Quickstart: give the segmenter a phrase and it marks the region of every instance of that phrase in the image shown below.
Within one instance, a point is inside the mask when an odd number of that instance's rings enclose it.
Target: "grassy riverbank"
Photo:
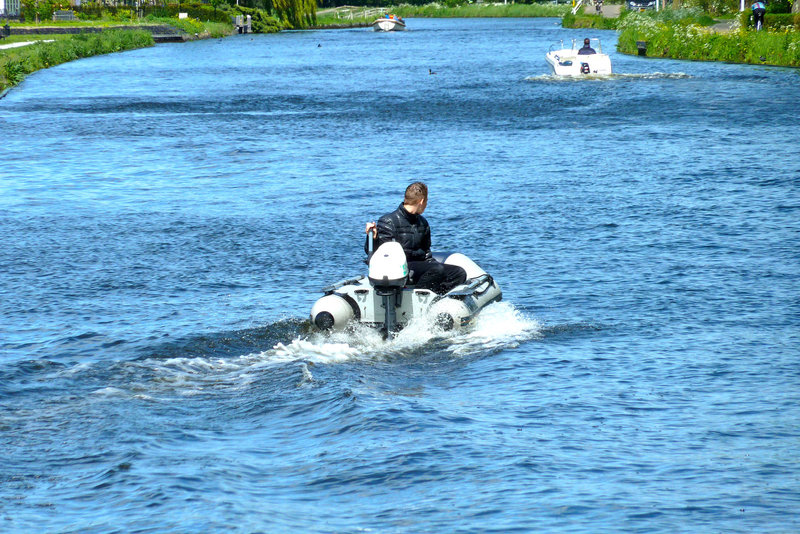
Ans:
[[[421,5],[402,4],[388,7],[384,11],[408,18],[476,18],[531,17],[562,17],[569,13],[570,7],[566,4],[557,5],[549,4],[466,4],[450,7],[436,3]],[[378,16],[374,8],[360,7],[351,9],[340,8],[336,10],[324,10],[317,13],[317,22],[314,28],[340,28],[369,26]]]
[[[148,31],[130,30],[110,30],[100,33],[60,36],[52,42],[40,42],[23,47],[0,50],[0,93],[18,84],[28,75],[38,70],[81,58],[150,46],[154,44],[152,35]]]
[[[203,22],[193,19],[158,18],[154,17],[146,20],[149,23],[169,25],[181,30],[190,36],[196,36],[200,38],[218,38],[228,36],[234,32],[234,26],[230,23],[226,23],[210,21]]]
[[[742,63],[800,67],[800,16],[770,16],[770,22],[763,31],[753,31],[749,24],[749,13],[745,12],[736,17],[724,19],[726,25],[697,9],[668,9],[658,12],[624,12],[617,18],[606,18],[590,15],[567,15],[561,20],[564,27],[579,28],[615,29],[619,31],[617,50],[622,53],[636,55],[640,52],[636,42],[645,42],[647,57]]]
[[[369,26],[378,17],[378,12],[373,8],[365,8],[346,9],[342,8],[331,10],[319,11],[316,15],[316,22],[311,29],[337,29],[363,27]]]
[[[647,57],[657,57],[709,61],[715,61],[800,67],[800,32],[788,27],[771,31],[754,31],[742,26],[738,20],[734,21],[729,31],[719,32],[711,28],[682,19],[671,21],[665,21],[633,12],[619,21],[618,51],[629,54],[638,54],[637,41],[643,41],[647,43],[646,53]]]
[[[619,19],[615,18],[605,17],[597,15],[591,15],[581,14],[575,15],[569,12],[562,18],[562,27],[567,28],[574,28],[610,29],[612,30],[617,29]]]
[[[37,24],[15,23],[11,25],[12,35],[0,41],[0,45],[28,42],[34,43],[19,47],[0,49],[0,94],[19,83],[28,75],[38,70],[81,58],[151,46],[155,43],[152,33],[144,29],[132,29],[131,26],[158,26],[171,27],[182,32],[186,39],[218,38],[231,35],[235,29],[230,22],[202,21],[190,18],[182,19],[150,15],[133,21],[116,18],[103,18],[90,21],[48,22]],[[54,33],[64,28],[97,28],[103,30],[96,33],[78,33],[72,34]],[[24,34],[20,31],[30,28],[35,28],[44,33]],[[124,27],[114,28],[124,23]]]
[[[416,6],[404,4],[391,8],[391,12],[406,18],[410,17],[429,18],[473,18],[526,17],[562,17],[570,11],[570,6],[566,4],[557,5],[551,4],[463,4],[458,6],[450,7],[436,3]]]

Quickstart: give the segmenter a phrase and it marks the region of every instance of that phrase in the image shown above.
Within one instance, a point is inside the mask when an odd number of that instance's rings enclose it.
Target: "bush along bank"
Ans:
[[[646,56],[652,57],[759,64],[800,67],[800,32],[785,26],[778,31],[751,31],[736,22],[729,32],[719,33],[687,20],[661,21],[643,14],[631,13],[619,20],[618,52],[633,54],[638,54],[637,40],[646,42]]]
[[[561,17],[571,9],[568,5],[536,4],[459,4],[454,0],[443,4],[435,3],[412,5],[407,3],[389,6],[387,11],[405,18],[505,18],[528,17]],[[370,26],[377,17],[374,8],[364,7],[352,8],[345,14],[343,5],[339,15],[329,10],[323,14],[318,14],[314,28],[346,28]]]
[[[146,47],[154,44],[152,34],[146,31],[136,30],[109,30],[101,33],[86,33],[74,35],[52,42],[42,42],[27,46],[2,51],[0,55],[0,94],[18,84],[28,75],[36,71],[70,61],[92,56]]]
[[[628,16],[632,14],[642,17],[647,17],[665,24],[670,24],[679,21],[686,24],[692,24],[705,27],[714,25],[716,21],[711,16],[697,8],[681,8],[677,9],[664,9],[660,11],[649,11],[642,13],[632,12],[622,9],[618,18],[596,15],[590,15],[583,13],[575,14],[569,13],[562,18],[562,27],[569,28],[590,28],[615,30],[621,28],[621,22]]]
[[[151,20],[167,21],[174,26],[181,27],[182,21],[193,20],[196,24],[204,24],[207,28],[215,23],[231,26],[233,17],[240,15],[251,16],[252,33],[276,33],[286,29],[293,29],[294,27],[286,21],[282,21],[263,10],[255,8],[249,8],[242,6],[231,6],[219,7],[216,11],[207,5],[201,5],[195,6],[182,4],[179,11],[175,5],[169,5],[165,8],[160,6],[150,6],[150,13],[140,20],[146,21]],[[190,19],[178,19],[178,12],[186,12]],[[182,27],[188,34],[193,32]]]
[[[764,17],[763,26],[763,30],[770,31],[800,31],[800,13],[782,13],[780,14],[768,12]],[[741,28],[745,28],[752,29],[754,24],[751,14],[746,10],[739,15],[739,23]]]
[[[285,22],[279,20],[275,17],[262,10],[254,8],[249,8],[241,6],[234,6],[230,13],[234,15],[241,14],[245,16],[250,15],[251,19],[253,33],[276,33],[286,29],[291,29],[291,26]]]
[[[500,4],[492,3],[451,5],[434,3],[419,5],[402,4],[391,8],[392,12],[405,18],[413,17],[424,18],[481,18],[504,17],[560,17],[569,12],[570,6],[566,5],[540,4],[524,4],[518,3]]]
[[[264,9],[230,4],[220,0],[213,0],[209,3],[183,2],[176,4],[164,4],[156,3],[133,8],[123,5],[113,6],[97,2],[89,2],[73,9],[80,20],[91,20],[95,21],[106,20],[130,22],[139,18],[168,18],[177,19],[179,13],[187,13],[188,17],[201,21],[225,23],[230,24],[235,15],[251,15],[253,33],[272,33],[287,29],[302,29],[314,24],[316,15],[316,2],[312,0],[284,0],[271,2],[268,9]]]
[[[599,15],[585,15],[587,14],[576,15],[569,12],[562,18],[562,27],[567,28],[581,28],[604,29],[612,30],[617,29],[619,19],[617,18],[604,17]]]

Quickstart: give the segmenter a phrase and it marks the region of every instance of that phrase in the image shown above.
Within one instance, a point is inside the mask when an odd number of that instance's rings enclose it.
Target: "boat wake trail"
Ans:
[[[443,332],[433,320],[414,319],[391,340],[384,340],[380,331],[359,324],[352,330],[328,334],[309,332],[307,321],[282,321],[257,329],[206,336],[151,348],[148,355],[132,360],[117,361],[108,366],[98,362],[82,364],[53,370],[49,379],[54,386],[63,381],[79,381],[88,385],[103,384],[100,388],[90,390],[94,399],[129,397],[151,400],[210,394],[248,389],[267,380],[277,388],[292,387],[314,381],[308,366],[363,362],[398,362],[404,359],[452,359],[493,354],[546,335],[545,327],[506,302],[498,302],[487,306],[476,318],[474,326],[467,330]],[[301,375],[298,382],[298,365]]]
[[[445,332],[436,326],[434,321],[427,319],[415,319],[410,323],[391,340],[384,340],[379,332],[369,327],[358,326],[352,331],[334,333],[329,335],[318,333],[294,340],[287,344],[279,343],[270,351],[265,351],[260,355],[263,359],[275,362],[306,361],[317,363],[333,363],[356,360],[373,360],[390,359],[407,354],[416,353],[433,347],[437,351],[459,356],[498,351],[517,346],[524,341],[541,337],[543,326],[534,319],[525,316],[512,305],[505,301],[487,306],[477,317],[473,328],[459,332]]]
[[[482,352],[497,352],[504,349],[516,347],[528,340],[542,338],[544,326],[534,319],[527,317],[510,304],[501,302],[486,308],[477,318],[476,326],[473,330],[452,338],[449,349],[453,354],[461,356]]]
[[[649,80],[680,79],[688,79],[693,77],[691,75],[683,73],[667,73],[655,72],[653,73],[616,73],[605,75],[560,76],[551,74],[525,77],[525,81],[541,82],[548,83],[558,83],[588,81],[626,81]]]

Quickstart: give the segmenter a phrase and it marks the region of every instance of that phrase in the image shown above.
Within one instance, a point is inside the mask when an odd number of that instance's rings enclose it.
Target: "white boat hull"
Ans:
[[[443,263],[461,266],[467,273],[467,281],[444,295],[439,295],[427,289],[419,289],[412,286],[403,287],[389,297],[364,276],[340,282],[323,290],[325,294],[313,306],[310,315],[311,322],[321,331],[342,331],[355,322],[383,330],[391,337],[391,330],[402,328],[416,317],[426,317],[445,330],[457,330],[469,327],[481,310],[488,304],[502,300],[502,292],[494,279],[463,254],[451,254],[439,257]],[[392,307],[387,315],[386,302]]]
[[[397,19],[379,18],[373,22],[372,26],[373,26],[374,31],[403,31],[407,29],[405,23]]]
[[[559,76],[567,76],[608,75],[612,74],[611,62],[608,55],[600,53],[583,55],[579,55],[575,49],[562,49],[548,52],[545,59],[553,74]]]

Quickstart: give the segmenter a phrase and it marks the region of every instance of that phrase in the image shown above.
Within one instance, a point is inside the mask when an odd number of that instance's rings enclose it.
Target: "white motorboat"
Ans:
[[[401,31],[406,30],[406,25],[404,20],[399,16],[392,14],[387,14],[375,20],[372,24],[374,31]]]
[[[370,258],[368,276],[344,280],[323,289],[324,296],[317,300],[310,313],[311,323],[321,331],[342,330],[355,323],[363,324],[382,330],[385,336],[391,338],[395,331],[404,327],[415,317],[426,317],[445,330],[461,329],[469,326],[484,307],[502,299],[502,292],[493,278],[465,255],[458,253],[452,254],[434,253],[433,258],[440,262],[465,268],[467,280],[444,295],[439,295],[430,290],[408,285],[409,273],[404,252],[400,243],[388,242],[380,246]]]
[[[602,53],[602,47],[599,39],[593,38],[589,40],[596,42],[596,53],[586,54],[579,54],[580,49],[576,47],[576,40],[572,39],[572,48],[564,48],[563,41],[560,41],[560,48],[556,48],[558,43],[552,44],[545,58],[553,75],[564,76],[608,75],[612,74],[611,60],[607,54]]]

